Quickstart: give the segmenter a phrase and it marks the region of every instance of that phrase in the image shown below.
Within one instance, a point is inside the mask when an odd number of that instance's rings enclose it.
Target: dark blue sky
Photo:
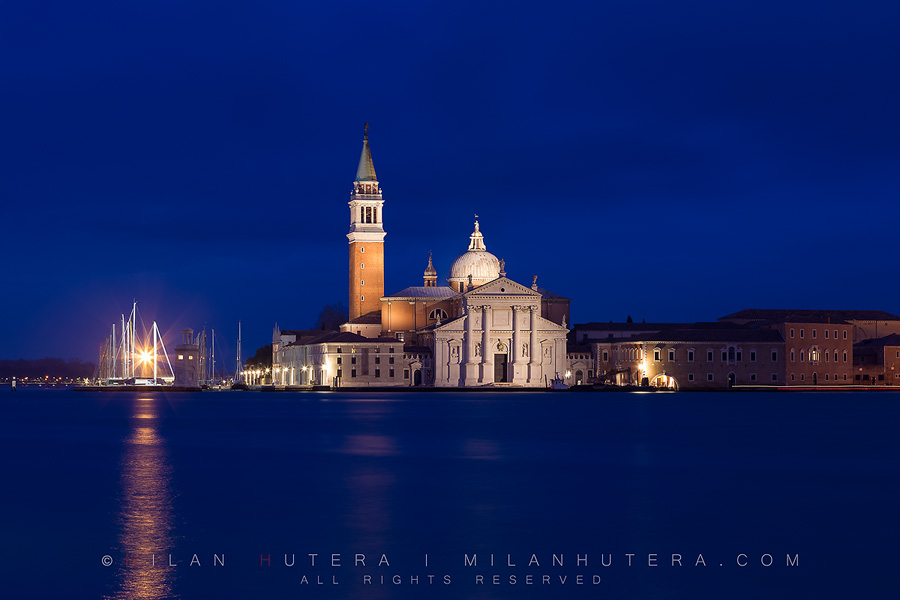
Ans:
[[[53,356],[94,358],[112,322],[137,298],[144,320],[157,319],[163,331],[213,326],[231,354],[238,320],[244,320],[244,354],[269,341],[275,320],[284,328],[309,328],[324,304],[347,300],[347,202],[359,155],[363,122],[368,121],[375,165],[385,193],[386,293],[419,283],[431,249],[442,280],[467,241],[478,212],[488,250],[505,259],[510,277],[527,284],[535,273],[541,285],[572,298],[572,320],[709,320],[746,307],[815,307],[900,310],[897,243],[900,146],[900,6],[895,2],[402,2],[256,2],[6,2],[0,10],[0,178],[5,268],[0,305],[0,358]]]

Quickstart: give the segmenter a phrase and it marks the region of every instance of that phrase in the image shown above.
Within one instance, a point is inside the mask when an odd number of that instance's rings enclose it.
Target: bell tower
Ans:
[[[384,257],[383,248],[385,233],[383,226],[383,205],[382,192],[377,179],[368,142],[368,123],[365,123],[363,146],[350,200],[350,230],[347,235],[349,242],[349,321],[371,312],[378,312],[380,316],[381,304],[380,300],[384,293]]]

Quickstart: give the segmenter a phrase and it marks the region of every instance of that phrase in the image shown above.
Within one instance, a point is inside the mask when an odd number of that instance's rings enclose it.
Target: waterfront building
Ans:
[[[867,339],[875,338],[893,333],[900,334],[900,316],[877,310],[844,310],[786,309],[745,309],[720,318],[719,322],[729,322],[741,324],[760,324],[793,321],[797,323],[806,321],[810,323],[835,322],[844,322],[852,325],[851,336],[851,341],[855,343]]]
[[[648,385],[653,387],[675,389],[714,389],[742,385],[784,385],[784,340],[778,330],[733,326],[725,327],[707,323],[668,325],[652,332],[641,331],[641,323],[632,336],[610,337],[604,340],[592,342],[598,373],[604,382],[619,385]]]
[[[862,385],[880,385],[891,386],[900,385],[900,335],[894,333],[882,337],[864,340],[855,344],[853,348],[853,384]]]
[[[273,376],[272,381],[275,386],[295,385],[294,381],[299,381],[299,375],[293,370],[295,366],[294,362],[289,365],[285,358],[286,348],[289,346],[296,347],[330,332],[319,330],[281,330],[276,322],[273,330],[272,345],[272,370]],[[292,349],[292,353],[297,351]]]
[[[294,386],[325,385],[335,387],[398,387],[410,385],[412,360],[405,361],[403,343],[393,338],[369,338],[348,332],[319,332],[319,336],[304,336],[282,347],[279,367],[282,371],[281,382],[286,387]]]
[[[193,329],[182,329],[182,342],[174,347],[175,360],[172,364],[174,379],[173,385],[181,387],[200,387],[201,359],[201,349],[194,339]]]

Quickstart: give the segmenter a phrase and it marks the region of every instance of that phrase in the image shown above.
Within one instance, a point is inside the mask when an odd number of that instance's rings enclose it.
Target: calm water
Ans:
[[[0,564],[5,597],[90,598],[562,598],[802,598],[894,597],[900,588],[894,575],[900,504],[900,394],[811,393],[807,394],[545,394],[541,393],[415,394],[304,393],[102,394],[23,389],[0,392],[0,448],[3,458]]]

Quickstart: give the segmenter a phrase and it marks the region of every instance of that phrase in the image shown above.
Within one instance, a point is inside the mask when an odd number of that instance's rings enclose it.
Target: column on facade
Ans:
[[[529,383],[536,384],[540,383],[539,379],[541,375],[539,365],[541,358],[541,353],[538,341],[538,335],[537,331],[538,323],[538,307],[529,306],[530,318],[529,368]]]
[[[523,358],[521,344],[521,334],[520,314],[522,310],[522,306],[512,306],[513,323],[512,356],[513,365],[511,381],[518,382],[521,377],[520,371]]]
[[[490,347],[491,315],[491,306],[486,305],[482,307],[482,325],[481,362],[481,383],[488,383],[493,381],[494,377],[492,366],[492,351]]]
[[[436,386],[442,378],[442,375],[448,367],[448,360],[445,356],[447,344],[436,337],[434,339],[434,365],[433,369]]]
[[[476,383],[477,379],[475,357],[474,327],[475,311],[477,307],[467,304],[466,309],[466,339],[462,349],[465,353],[464,362],[465,362],[464,371],[465,385],[470,385]]]

